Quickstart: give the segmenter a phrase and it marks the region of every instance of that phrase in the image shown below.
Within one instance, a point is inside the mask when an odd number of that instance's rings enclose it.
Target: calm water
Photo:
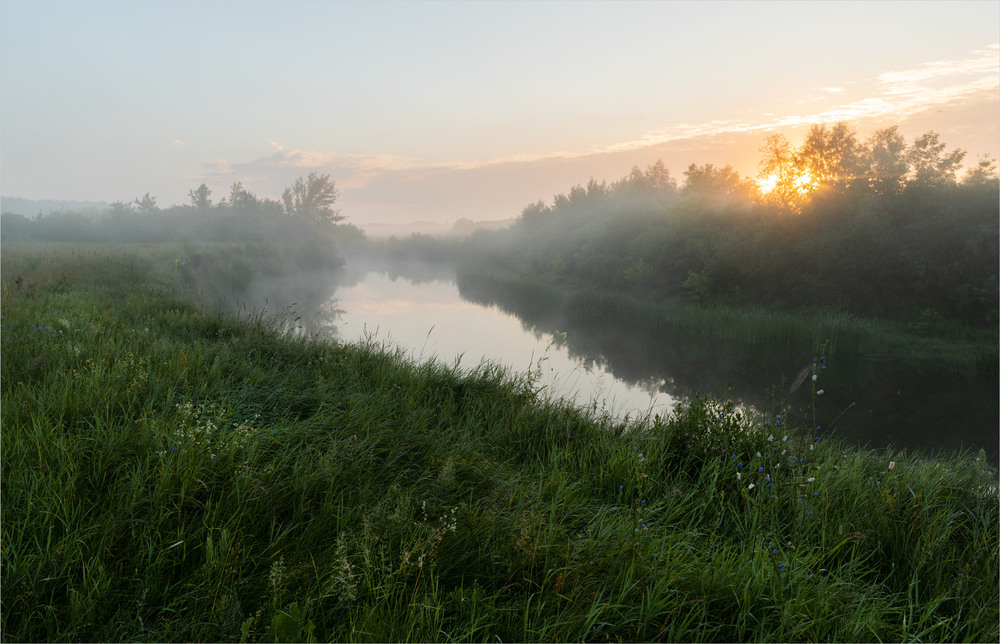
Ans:
[[[348,341],[367,339],[401,349],[416,360],[433,359],[471,369],[484,360],[500,363],[515,371],[535,373],[543,395],[572,399],[578,404],[607,410],[619,417],[668,412],[675,404],[699,393],[718,395],[760,408],[770,408],[778,395],[802,415],[812,401],[808,382],[792,393],[789,384],[811,362],[813,346],[743,346],[676,334],[641,334],[630,328],[593,327],[464,285],[460,289],[450,268],[409,267],[406,274],[352,267],[345,272],[321,273],[258,284],[247,300],[265,305],[270,313],[282,311],[289,322],[305,331]],[[881,359],[828,356],[829,367],[818,383],[826,392],[816,400],[816,420],[822,434],[831,431],[854,443],[879,448],[890,445],[923,450],[984,449],[995,465],[1000,459],[998,396],[996,379],[942,371],[937,365],[895,363]]]

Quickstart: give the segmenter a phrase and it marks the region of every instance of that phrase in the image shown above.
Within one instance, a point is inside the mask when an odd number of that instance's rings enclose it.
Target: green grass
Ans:
[[[934,459],[912,454],[853,450],[779,425],[781,409],[751,415],[724,402],[697,398],[668,417],[625,423],[536,398],[532,379],[486,363],[471,371],[411,362],[401,353],[373,343],[346,345],[287,335],[262,318],[240,321],[205,312],[191,302],[168,249],[61,248],[39,251],[4,247],[2,257],[2,593],[2,637],[9,641],[331,640],[336,641],[620,640],[721,641],[997,641],[1000,522],[996,473],[971,454]]]

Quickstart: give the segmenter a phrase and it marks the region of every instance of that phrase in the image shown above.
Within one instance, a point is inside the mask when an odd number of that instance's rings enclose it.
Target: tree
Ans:
[[[715,168],[712,163],[701,166],[692,163],[684,173],[686,180],[681,192],[683,196],[705,203],[720,204],[730,204],[748,201],[752,193],[752,189],[729,164],[722,168]]]
[[[132,203],[127,203],[120,200],[117,200],[110,204],[107,210],[108,216],[112,218],[121,218],[133,213]]]
[[[875,131],[866,142],[865,161],[868,188],[876,194],[881,195],[890,195],[899,193],[905,185],[905,179],[908,169],[905,139],[898,133],[898,126]]]
[[[296,181],[291,188],[286,188],[282,196],[285,212],[288,216],[310,217],[324,223],[335,223],[344,219],[338,210],[334,210],[332,206],[339,195],[334,182],[330,180],[329,175],[318,175],[314,172],[309,174],[305,181],[300,177]]]
[[[811,192],[821,188],[843,191],[854,182],[860,169],[861,147],[857,141],[855,131],[843,122],[838,122],[828,130],[825,124],[814,125],[798,150],[796,157],[796,165],[804,179],[802,187]]]
[[[199,209],[207,209],[211,207],[211,202],[209,198],[211,191],[203,182],[196,190],[189,190],[189,196],[192,206]]]
[[[258,205],[258,201],[257,197],[245,189],[241,182],[235,182],[231,187],[229,202],[229,207],[235,210],[245,211],[255,209]]]
[[[930,131],[917,138],[907,151],[906,158],[910,168],[910,181],[919,186],[937,187],[956,184],[955,175],[966,153],[965,151],[957,149],[948,154],[944,154],[945,144],[940,142],[938,133]]]
[[[775,134],[768,137],[759,151],[763,154],[758,166],[758,181],[765,199],[795,211],[799,211],[802,198],[799,182],[801,174],[797,167],[795,150],[782,134]]]
[[[963,185],[982,186],[995,186],[1000,178],[996,161],[988,154],[983,154],[977,165],[968,171],[962,181]]]
[[[156,203],[156,198],[147,193],[141,199],[137,198],[133,202],[137,204],[138,212],[142,214],[151,214],[159,211],[159,208]]]

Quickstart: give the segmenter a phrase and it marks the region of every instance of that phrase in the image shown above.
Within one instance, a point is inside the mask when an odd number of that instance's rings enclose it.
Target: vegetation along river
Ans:
[[[821,436],[833,432],[848,442],[877,449],[891,446],[935,453],[945,450],[984,450],[991,463],[998,463],[998,399],[996,378],[951,370],[927,361],[913,363],[876,356],[828,356],[816,388],[824,393],[814,398],[810,381],[794,386],[798,375],[816,358],[809,349],[771,344],[754,345],[675,333],[642,333],[628,325],[584,323],[508,302],[459,282],[450,267],[417,265],[390,271],[351,264],[349,269],[256,283],[247,300],[270,315],[278,314],[302,333],[314,333],[348,342],[365,340],[377,342],[419,361],[431,359],[472,370],[484,360],[501,364],[518,373],[531,373],[543,395],[572,399],[577,403],[618,417],[668,413],[675,404],[701,393],[772,411],[781,403],[791,406],[791,425],[813,427],[811,406],[815,400],[815,423]]]

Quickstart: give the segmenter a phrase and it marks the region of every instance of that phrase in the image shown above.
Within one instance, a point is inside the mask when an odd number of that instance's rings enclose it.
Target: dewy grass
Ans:
[[[1000,522],[996,473],[974,454],[944,457],[847,449],[822,432],[824,357],[819,354],[813,384],[817,418],[807,427],[788,427],[780,404],[762,416],[743,411],[724,401],[695,399],[667,417],[624,423],[536,397],[531,379],[488,364],[471,371],[411,362],[401,353],[370,343],[343,345],[288,335],[259,317],[243,322],[202,311],[179,297],[170,255],[53,251],[34,264],[4,248],[2,279],[2,506],[2,637],[11,641],[435,641],[514,640],[745,641],[997,641]]]

